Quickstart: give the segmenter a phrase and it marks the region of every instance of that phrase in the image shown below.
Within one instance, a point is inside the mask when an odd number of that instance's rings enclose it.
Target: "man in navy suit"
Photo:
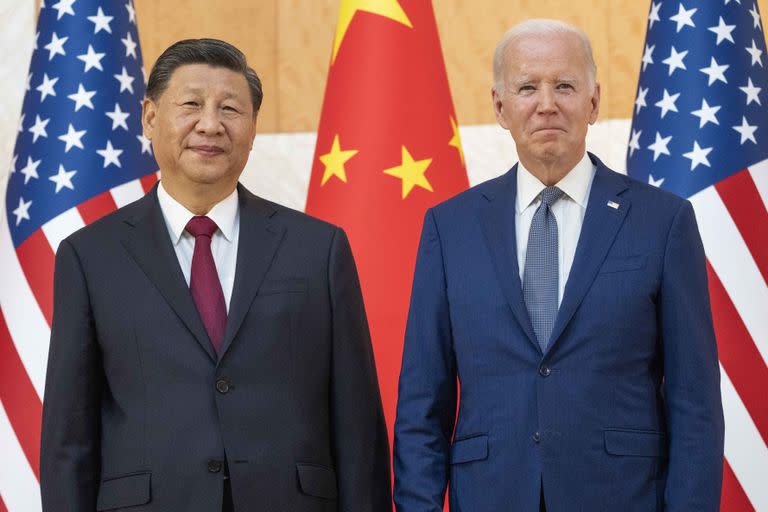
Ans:
[[[391,506],[388,442],[360,288],[348,241],[342,229],[255,196],[237,183],[252,146],[262,93],[260,80],[239,50],[221,40],[202,39],[180,41],[161,54],[149,77],[142,121],[160,167],[161,181],[148,195],[79,231],[62,242],[56,257],[53,324],[43,412],[41,463],[42,506],[45,512],[113,510],[139,512],[390,512]]]
[[[497,48],[494,61],[493,103],[497,120],[514,137],[520,162],[508,172],[437,206],[426,213],[416,267],[401,371],[394,446],[395,502],[399,512],[440,512],[449,483],[451,511],[647,512],[718,511],[722,476],[723,422],[717,354],[709,305],[703,248],[690,202],[613,172],[585,149],[586,128],[597,120],[600,94],[590,43],[581,30],[553,20],[529,20],[508,31]]]

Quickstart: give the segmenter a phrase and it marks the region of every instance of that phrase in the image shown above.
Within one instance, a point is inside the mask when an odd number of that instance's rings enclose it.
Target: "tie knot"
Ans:
[[[542,190],[541,195],[541,201],[549,207],[550,207],[559,199],[563,196],[564,192],[559,188],[554,186],[550,186]]]
[[[186,231],[187,231],[196,238],[200,236],[211,238],[213,234],[218,228],[218,227],[214,221],[206,216],[195,216],[186,224]]]

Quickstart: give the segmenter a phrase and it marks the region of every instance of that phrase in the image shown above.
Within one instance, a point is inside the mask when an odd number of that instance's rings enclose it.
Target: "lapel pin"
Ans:
[[[617,210],[620,206],[620,204],[613,201],[608,201],[607,204],[607,206],[611,207],[613,209]]]

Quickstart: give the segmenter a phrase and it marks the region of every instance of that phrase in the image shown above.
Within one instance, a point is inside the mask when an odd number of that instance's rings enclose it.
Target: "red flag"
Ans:
[[[371,330],[383,402],[391,439],[407,310],[419,237],[425,210],[467,188],[468,182],[458,130],[431,2],[427,0],[342,0],[309,187],[306,212],[342,226],[349,236],[358,268]]]

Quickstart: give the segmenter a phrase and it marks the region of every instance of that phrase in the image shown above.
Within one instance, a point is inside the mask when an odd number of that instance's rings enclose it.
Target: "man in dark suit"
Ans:
[[[347,238],[341,229],[252,195],[238,183],[252,146],[262,94],[260,81],[239,50],[222,41],[201,39],[177,42],[160,56],[149,78],[143,116],[144,133],[151,141],[162,174],[160,183],[150,194],[70,236],[61,244],[56,257],[54,314],[43,414],[41,466],[42,501],[44,512],[122,510],[154,512],[282,511],[387,511],[391,508],[388,445],[370,341],[356,270]]]
[[[395,501],[399,512],[440,512],[449,480],[451,511],[648,512],[718,512],[722,473],[723,423],[717,355],[708,297],[704,254],[690,202],[613,172],[585,150],[586,128],[597,119],[600,97],[589,39],[578,29],[554,20],[529,20],[510,30],[498,46],[494,61],[493,103],[498,123],[513,134],[520,160],[507,174],[479,185],[431,209],[426,215],[416,266],[401,373],[394,445]]]

